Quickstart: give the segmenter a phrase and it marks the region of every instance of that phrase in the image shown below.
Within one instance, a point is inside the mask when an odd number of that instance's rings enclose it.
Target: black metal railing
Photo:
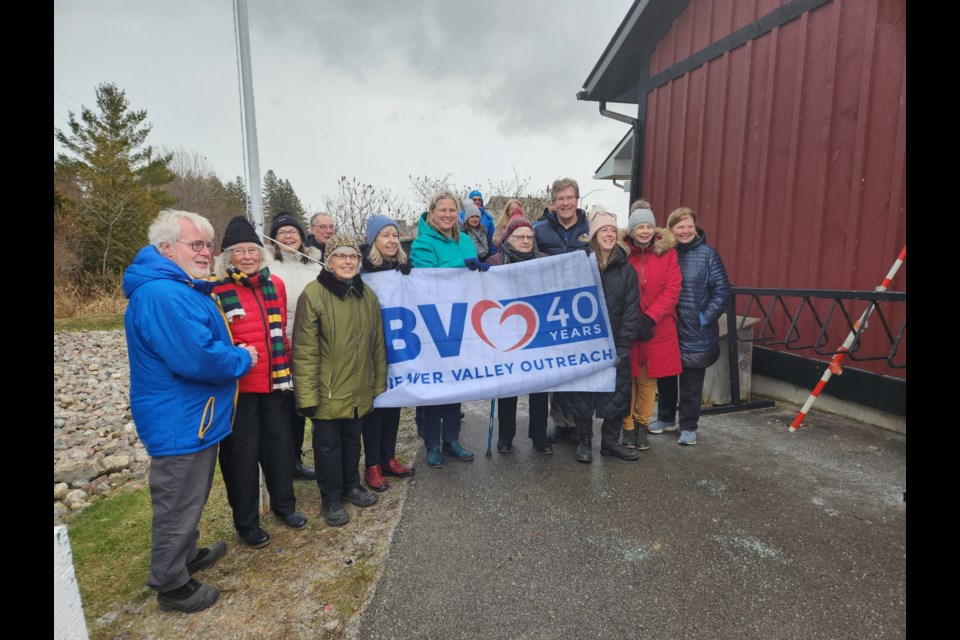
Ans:
[[[900,350],[906,327],[906,315],[896,330],[890,320],[890,303],[906,303],[906,292],[830,290],[811,290],[732,287],[727,301],[728,359],[730,375],[731,404],[704,409],[703,413],[720,413],[773,406],[773,401],[741,401],[737,348],[738,341],[765,346],[781,346],[790,351],[811,350],[819,356],[834,356],[843,352],[851,361],[860,362],[885,360],[890,368],[902,369],[907,367]],[[862,332],[871,324],[880,327],[881,331],[871,330],[871,343],[885,346],[879,351],[863,353]],[[753,338],[741,338],[740,334],[752,317],[758,320]],[[847,348],[840,347],[852,332],[853,340]],[[806,335],[803,327],[816,327]],[[868,314],[867,324],[859,321]],[[738,315],[736,311],[739,305],[743,311]]]

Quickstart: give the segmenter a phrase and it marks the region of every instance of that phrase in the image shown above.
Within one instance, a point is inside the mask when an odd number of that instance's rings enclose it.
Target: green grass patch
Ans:
[[[68,527],[76,575],[88,624],[108,611],[124,604],[144,600],[150,593],[145,584],[149,572],[151,512],[149,489],[145,487],[132,491],[120,493],[109,499],[100,499],[73,518]]]
[[[104,330],[112,330],[123,329],[123,313],[116,313],[114,314],[107,314],[56,319],[54,319],[54,332],[61,331],[81,331]]]

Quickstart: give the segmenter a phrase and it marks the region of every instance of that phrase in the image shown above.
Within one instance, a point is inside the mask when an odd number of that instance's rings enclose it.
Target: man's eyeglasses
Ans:
[[[213,242],[195,241],[187,241],[179,239],[176,239],[176,241],[190,246],[193,251],[198,253],[203,250],[204,246],[208,251],[212,251],[213,246]]]

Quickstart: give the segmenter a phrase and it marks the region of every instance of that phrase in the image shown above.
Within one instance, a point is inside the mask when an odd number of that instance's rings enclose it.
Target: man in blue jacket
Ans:
[[[246,345],[234,346],[228,326],[212,292],[213,283],[207,279],[211,273],[213,229],[208,219],[191,212],[163,210],[148,231],[150,244],[140,250],[123,277],[123,289],[129,302],[124,321],[130,368],[130,402],[137,433],[151,458],[149,484],[152,506],[151,570],[147,585],[156,591],[160,607],[191,613],[211,606],[220,595],[216,588],[196,582],[190,575],[212,564],[227,551],[224,543],[218,541],[207,548],[197,549],[198,525],[212,485],[219,442],[230,434],[238,381],[259,358],[255,348]]]
[[[553,181],[551,192],[553,209],[534,225],[537,246],[541,252],[551,256],[583,249],[589,245],[589,224],[585,212],[577,206],[579,199],[579,187],[577,182],[570,178],[563,178]],[[579,443],[579,432],[572,422],[572,417],[563,415],[551,396],[551,407],[550,412],[555,424],[548,438],[553,443],[568,441],[572,443]]]

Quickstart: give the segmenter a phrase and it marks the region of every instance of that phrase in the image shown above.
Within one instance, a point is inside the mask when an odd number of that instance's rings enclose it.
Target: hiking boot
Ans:
[[[339,526],[344,525],[349,522],[350,516],[344,508],[341,502],[334,502],[327,505],[321,505],[321,510],[324,516],[326,523],[331,526]]]
[[[463,448],[457,440],[452,442],[444,442],[442,448],[442,452],[461,461],[470,461],[474,459],[474,454],[471,452]]]
[[[637,438],[637,433],[638,429],[636,428],[629,430],[623,430],[622,435],[622,446],[632,449],[636,448]]]
[[[649,441],[647,435],[647,427],[638,424],[634,429],[635,435],[635,446],[636,450],[640,451],[649,449],[650,447]]]
[[[697,432],[694,430],[681,430],[680,436],[677,444],[686,445],[693,445],[697,444]]]
[[[435,468],[443,468],[444,464],[442,455],[439,447],[435,447],[427,449],[427,462],[430,467]]]
[[[647,430],[649,434],[659,434],[665,431],[675,431],[677,428],[675,421],[665,421],[658,419],[649,426]]]
[[[192,574],[213,564],[226,553],[226,547],[225,543],[221,541],[217,541],[209,547],[199,549],[196,557],[191,561],[186,564],[187,571]]]
[[[641,455],[634,449],[628,448],[619,443],[615,443],[611,445],[605,445],[601,444],[600,451],[601,455],[608,456],[613,456],[625,460],[637,460]]]
[[[381,492],[386,491],[390,485],[385,480],[380,465],[374,465],[367,468],[365,474],[365,480],[369,488],[374,491]]]
[[[592,436],[582,431],[579,436],[579,444],[576,453],[576,459],[578,462],[591,463],[592,461],[591,442]]]
[[[157,593],[157,598],[160,608],[190,613],[206,609],[216,602],[220,595],[218,590],[214,587],[202,584],[191,577],[188,582],[181,587],[162,593]]]
[[[248,532],[238,532],[238,535],[243,543],[252,548],[260,548],[266,546],[270,541],[270,536],[261,528],[258,527]]]
[[[368,507],[376,503],[378,498],[374,493],[365,490],[361,487],[355,487],[345,494],[344,499],[357,507]]]
[[[308,519],[301,513],[296,511],[282,518],[285,525],[293,529],[302,529],[307,525]]]
[[[399,463],[395,457],[391,457],[388,461],[386,465],[382,467],[382,472],[384,476],[391,476],[403,478],[413,476],[415,473],[415,468],[405,466]]]

